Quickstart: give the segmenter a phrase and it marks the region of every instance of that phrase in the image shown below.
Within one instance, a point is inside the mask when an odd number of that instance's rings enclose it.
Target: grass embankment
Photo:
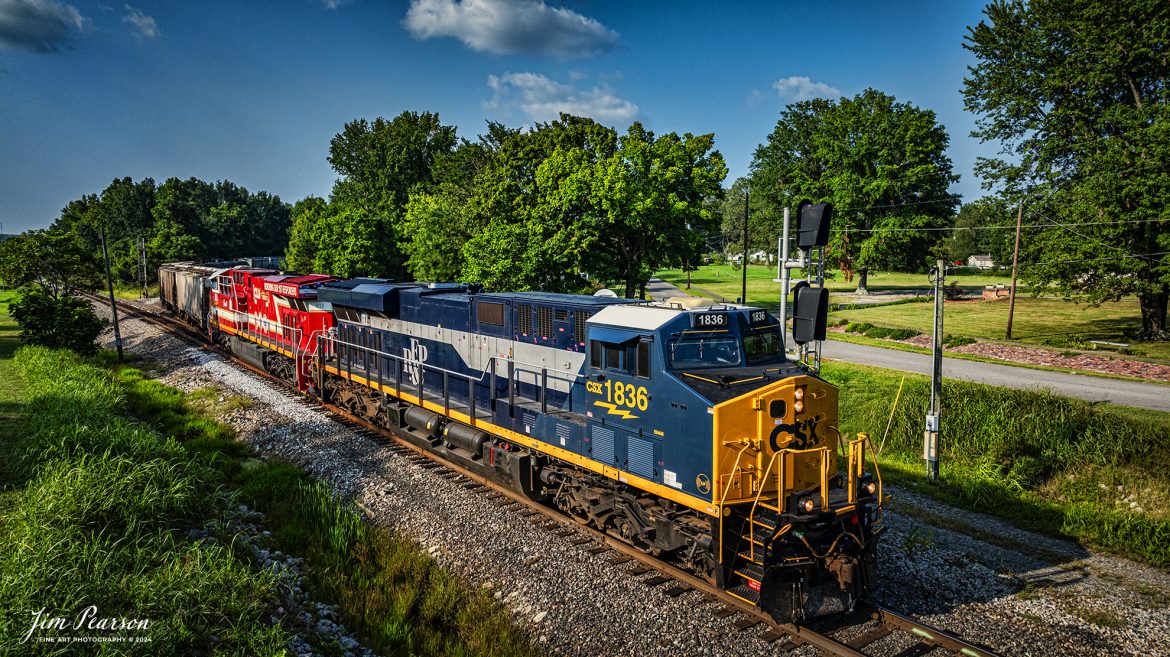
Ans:
[[[939,482],[927,481],[922,456],[922,430],[929,397],[929,379],[905,374],[905,383],[880,460],[885,479],[965,508],[1005,518],[1020,527],[1074,539],[1094,547],[1126,555],[1162,567],[1170,566],[1170,427],[1170,414],[1094,404],[1034,391],[1014,390],[958,381],[945,381]],[[868,431],[879,446],[902,375],[878,368],[827,362],[822,372],[841,389],[842,432]]]
[[[89,644],[36,643],[36,637],[70,634],[150,641],[116,643],[119,652],[134,654],[275,654],[289,641],[287,632],[260,622],[265,602],[274,594],[275,576],[252,570],[229,541],[197,542],[185,538],[187,529],[223,519],[232,501],[220,488],[215,472],[171,438],[166,439],[122,416],[120,387],[108,374],[68,353],[25,347],[4,365],[20,377],[23,401],[19,433],[6,436],[2,446],[9,496],[0,531],[1,654],[60,654]],[[37,610],[72,620],[90,604],[96,607],[98,617],[145,619],[150,623],[145,631],[104,632],[91,630],[35,632],[28,643],[19,643]]]
[[[1134,334],[1141,329],[1141,313],[1136,299],[1125,299],[1092,307],[1058,299],[1018,297],[1013,323],[1013,342],[1060,348],[1091,349],[1090,340],[1130,342],[1125,336]],[[945,329],[948,334],[979,339],[1001,340],[1005,337],[1008,309],[1007,301],[972,301],[945,302]],[[912,330],[929,335],[933,325],[933,304],[892,305],[870,308],[852,308],[831,313],[831,320],[870,323],[878,326]],[[1170,360],[1170,342],[1144,342],[1133,344],[1129,351],[1134,354],[1162,360]]]
[[[137,300],[143,298],[143,290],[141,285],[121,282],[116,282],[114,286],[114,295],[117,299],[126,300]],[[159,297],[159,287],[158,283],[153,283],[148,286],[147,291],[147,296],[152,297]],[[104,286],[95,291],[98,293],[104,295],[108,294],[108,288]]]
[[[421,655],[528,655],[536,652],[489,596],[440,569],[430,557],[381,528],[365,525],[353,507],[333,498],[326,486],[310,483],[298,468],[251,459],[247,447],[233,440],[231,429],[206,416],[245,402],[213,393],[188,395],[148,379],[138,369],[122,368],[113,373],[65,352],[26,347],[1,363],[0,403],[15,408],[14,422],[0,429],[6,491],[0,515],[0,654],[55,653],[66,646],[53,643],[18,643],[37,609],[70,618],[91,603],[104,615],[150,619],[148,632],[107,634],[149,637],[150,643],[117,643],[119,651],[140,654],[281,654],[297,621],[291,611],[275,628],[264,621],[279,605],[277,579],[271,572],[253,569],[239,536],[231,534],[227,515],[241,500],[265,512],[278,549],[304,557],[310,583],[322,601],[336,602],[346,616],[340,620],[379,653]],[[209,530],[215,542],[186,539],[190,528]],[[336,644],[313,646],[319,653],[340,655],[345,650]]]

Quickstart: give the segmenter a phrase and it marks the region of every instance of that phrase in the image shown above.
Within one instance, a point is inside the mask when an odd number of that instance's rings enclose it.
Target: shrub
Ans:
[[[970,344],[974,344],[976,340],[972,338],[964,336],[953,336],[948,334],[944,338],[943,344],[945,348],[953,348]]]
[[[871,323],[862,322],[860,323],[849,323],[846,327],[845,331],[849,333],[860,333],[864,334],[874,327]]]
[[[21,290],[18,298],[9,305],[10,314],[21,328],[20,337],[27,344],[69,349],[85,355],[90,355],[96,352],[95,340],[108,323],[97,317],[89,303],[83,299],[66,296],[55,296],[41,286],[27,286]]]

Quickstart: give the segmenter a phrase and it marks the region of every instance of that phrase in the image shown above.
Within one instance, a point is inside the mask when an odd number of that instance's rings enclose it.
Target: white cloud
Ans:
[[[562,7],[550,7],[541,0],[413,0],[403,23],[415,38],[455,37],[472,49],[495,54],[524,54],[563,57],[586,57],[613,49],[618,44],[619,34],[596,20]]]
[[[323,0],[323,4],[325,8],[332,10],[336,9],[343,5],[348,3],[350,0]]]
[[[128,14],[123,17],[123,22],[130,24],[136,28],[140,36],[147,38],[154,38],[158,37],[160,33],[156,22],[154,18],[144,14],[138,9],[127,4],[124,7]]]
[[[592,118],[601,122],[620,123],[631,121],[638,115],[639,107],[630,101],[622,98],[606,87],[597,86],[587,89],[578,89],[535,73],[506,73],[501,76],[489,75],[487,81],[495,96],[485,104],[487,108],[518,108],[529,120],[543,122],[555,120],[563,113]]]
[[[791,77],[776,80],[772,85],[782,99],[794,102],[806,101],[815,98],[835,98],[841,96],[842,92],[836,88],[820,82],[813,82],[808,76],[789,76]]]
[[[74,6],[51,0],[0,0],[0,47],[25,50],[38,53],[48,53],[57,52],[70,45],[74,33],[84,30],[86,20]]]

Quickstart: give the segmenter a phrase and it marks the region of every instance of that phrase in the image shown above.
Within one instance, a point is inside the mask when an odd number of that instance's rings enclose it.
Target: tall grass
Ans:
[[[122,415],[126,398],[110,374],[67,352],[25,347],[17,352],[14,363],[28,390],[21,436],[0,446],[2,456],[12,461],[13,485],[23,486],[19,501],[5,517],[0,534],[0,655],[93,653],[93,643],[21,643],[36,610],[71,619],[85,607],[95,605],[101,617],[145,618],[151,622],[146,632],[129,632],[150,642],[109,644],[122,654],[278,654],[290,637],[283,629],[262,623],[262,611],[274,594],[274,575],[253,570],[226,544],[196,543],[185,539],[185,529],[222,515],[231,499],[220,491],[217,473],[190,457],[179,443],[142,428]],[[80,630],[79,635],[102,634]]]
[[[898,469],[904,483],[969,508],[1004,517],[1021,526],[1076,539],[1163,566],[1170,566],[1170,415],[1148,412],[1139,414],[1037,391],[1009,389],[951,380],[944,381],[944,407],[940,448],[941,482],[935,486],[911,473],[920,472],[923,420],[929,401],[929,380],[909,374],[884,449],[884,457],[910,466]],[[863,366],[830,363],[823,369],[827,379],[840,386],[842,431],[877,433],[885,425],[901,375]]]

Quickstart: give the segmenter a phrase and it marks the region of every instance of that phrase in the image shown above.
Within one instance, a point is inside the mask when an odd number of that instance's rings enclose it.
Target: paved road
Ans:
[[[1043,370],[950,358],[943,358],[943,378],[952,378],[1014,388],[1046,388],[1059,395],[1097,402],[1103,402],[1170,412],[1170,386]],[[932,358],[928,355],[830,340],[823,344],[823,357],[892,369],[930,375]]]
[[[1096,402],[1110,402],[1116,404],[1170,412],[1170,386],[1043,370],[950,358],[944,358],[943,369],[944,377],[1015,388],[1046,388],[1059,395]],[[929,375],[931,371],[931,359],[929,355],[830,340],[823,344],[823,357],[849,362]],[[682,290],[659,279],[652,279],[647,287],[648,294],[656,298],[685,295]]]

